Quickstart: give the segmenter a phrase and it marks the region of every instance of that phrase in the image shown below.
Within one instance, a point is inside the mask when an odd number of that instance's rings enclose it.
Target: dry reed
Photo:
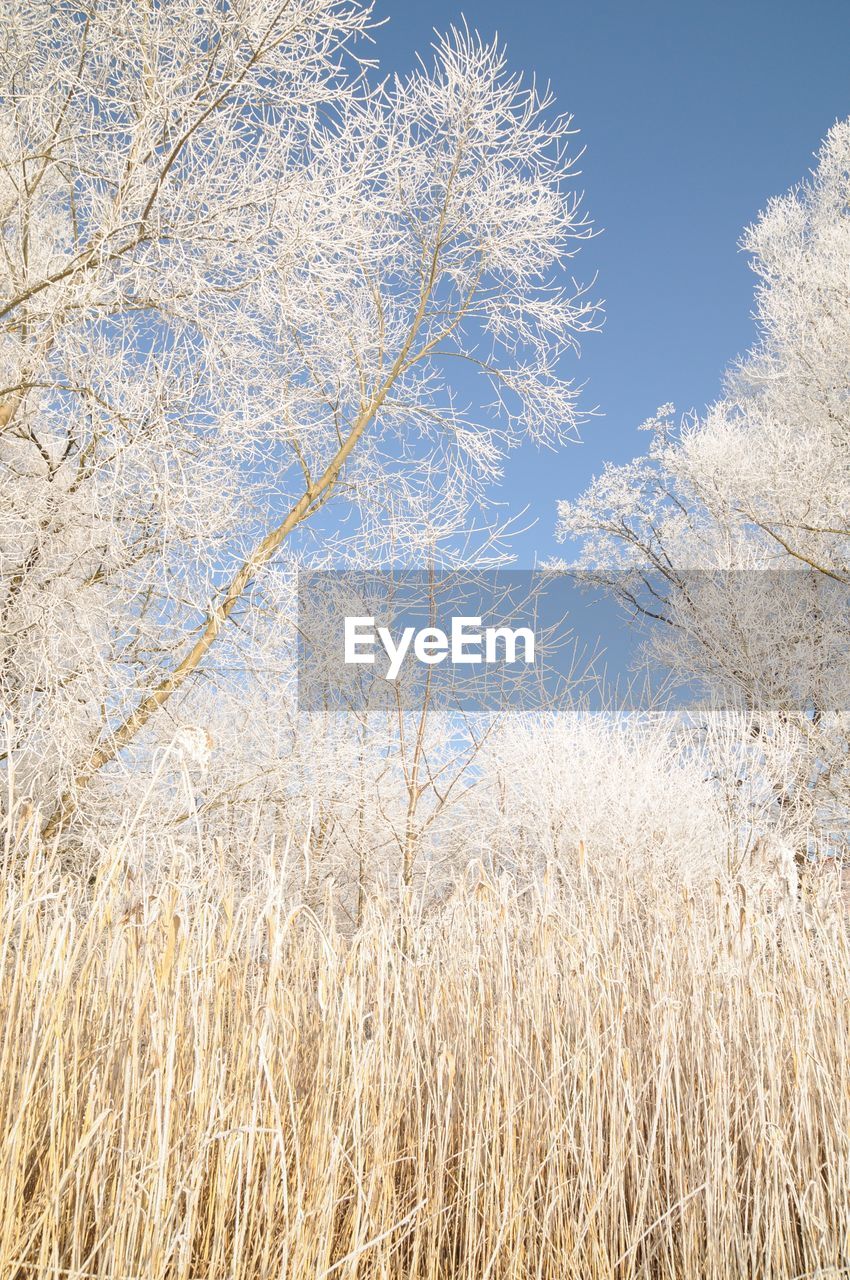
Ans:
[[[850,1265],[850,1084],[848,1080],[850,947],[843,917],[811,911],[771,920],[719,891],[705,908],[681,894],[660,895],[651,907],[586,877],[579,893],[547,888],[521,898],[482,884],[425,919],[376,903],[358,935],[346,939],[305,910],[290,911],[271,890],[266,899],[193,899],[167,885],[128,896],[117,857],[88,887],[69,879],[34,844],[11,857],[0,891],[2,1062],[0,1069],[0,1273],[1,1277],[229,1278],[544,1280],[837,1277]]]

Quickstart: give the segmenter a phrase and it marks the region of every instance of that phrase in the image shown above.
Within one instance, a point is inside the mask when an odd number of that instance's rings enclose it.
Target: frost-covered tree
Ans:
[[[648,455],[623,467],[608,466],[576,502],[560,504],[559,533],[581,541],[580,564],[608,581],[622,596],[673,625],[660,630],[663,652],[682,675],[702,677],[711,693],[735,704],[740,733],[749,744],[749,765],[770,773],[780,824],[791,825],[799,856],[812,829],[845,826],[850,806],[848,715],[850,711],[850,224],[850,121],[830,130],[810,180],[771,203],[742,239],[758,279],[756,295],[757,343],[728,373],[723,397],[703,416],[672,426],[672,406],[664,406],[648,425],[654,437]]]
[[[609,466],[577,502],[560,504],[560,534],[584,539],[583,562],[621,565],[636,560],[661,566],[668,558],[681,568],[789,566],[789,560],[844,581],[848,575],[850,528],[850,124],[848,120],[829,131],[811,180],[772,202],[742,240],[758,279],[755,308],[760,340],[728,373],[724,397],[702,418],[686,421],[678,433],[670,424],[673,406],[664,406],[647,426],[655,435],[648,457],[623,467]]]
[[[572,884],[590,867],[630,886],[657,887],[660,883],[708,885],[725,869],[732,843],[720,796],[708,785],[699,752],[682,750],[675,727],[658,715],[619,717],[609,712],[591,714],[577,707],[548,712],[510,714],[496,727],[479,756],[480,782],[467,799],[465,841],[469,853],[477,853],[494,873],[521,879],[556,868]]]
[[[0,530],[1,684],[20,784],[42,804],[49,834],[73,814],[91,782],[132,766],[132,753],[173,735],[195,699],[221,714],[228,695],[244,711],[249,683],[285,679],[285,622],[297,557],[324,554],[358,561],[415,556],[462,533],[499,471],[505,451],[522,439],[561,441],[576,425],[576,391],[563,374],[563,359],[596,314],[563,267],[588,230],[572,190],[568,119],[552,115],[550,99],[508,72],[501,51],[463,30],[438,43],[432,65],[387,82],[358,61],[371,10],[356,0],[200,0],[192,6],[117,0],[71,5],[5,0],[0,31],[0,462],[4,492]],[[453,390],[453,368],[476,370],[492,389],[492,412],[471,418]],[[336,516],[318,515],[333,499]]]

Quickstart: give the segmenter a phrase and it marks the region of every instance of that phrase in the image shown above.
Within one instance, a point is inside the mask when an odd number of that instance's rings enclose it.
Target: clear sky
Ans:
[[[717,396],[723,368],[752,341],[752,276],[738,247],[739,235],[772,195],[781,193],[808,173],[820,140],[834,120],[850,115],[850,0],[584,0],[433,0],[429,3],[377,0],[377,15],[390,20],[376,35],[383,70],[408,70],[417,51],[427,52],[435,27],[442,30],[463,17],[483,34],[500,33],[514,68],[526,68],[552,84],[560,108],[572,113],[586,152],[581,164],[587,209],[603,234],[582,248],[574,267],[580,280],[599,272],[598,295],[606,299],[605,331],[587,339],[575,374],[588,382],[583,403],[603,413],[584,427],[583,442],[555,455],[525,448],[510,462],[505,493],[514,509],[531,504],[538,525],[515,546],[524,564],[554,551],[555,500],[577,495],[606,459],[622,462],[642,452],[648,439],[635,428],[661,404],[672,400],[679,410],[702,407]]]

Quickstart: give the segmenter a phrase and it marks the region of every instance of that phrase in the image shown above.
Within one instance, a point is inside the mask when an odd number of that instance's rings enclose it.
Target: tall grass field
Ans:
[[[850,1274],[850,943],[844,914],[834,900],[767,910],[718,885],[702,901],[673,888],[648,899],[588,874],[521,894],[480,874],[429,912],[404,901],[374,903],[356,935],[337,932],[329,914],[289,905],[275,889],[273,869],[265,892],[190,895],[162,878],[152,887],[129,882],[119,846],[85,885],[24,831],[17,845],[10,832],[1,887],[0,1276],[127,1280],[443,1280],[683,1280],[801,1280]]]

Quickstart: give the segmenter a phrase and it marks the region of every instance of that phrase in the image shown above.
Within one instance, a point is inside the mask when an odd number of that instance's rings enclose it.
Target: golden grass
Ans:
[[[0,1068],[0,1277],[166,1278],[543,1278],[561,1280],[839,1276],[850,1262],[850,948],[844,920],[808,913],[774,925],[716,896],[704,911],[680,895],[648,909],[603,885],[515,900],[481,887],[426,920],[375,907],[357,938],[345,940],[305,911],[292,913],[280,901],[190,901],[168,886],[128,901],[116,864],[82,889],[34,850],[2,880],[0,918],[2,1064]]]

